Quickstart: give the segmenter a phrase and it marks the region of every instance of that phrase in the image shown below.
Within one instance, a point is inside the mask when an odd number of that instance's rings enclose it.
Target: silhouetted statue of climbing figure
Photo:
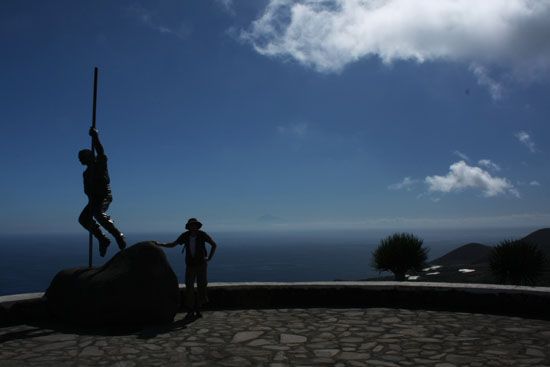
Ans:
[[[98,132],[95,128],[90,128],[89,134],[92,138],[93,147],[97,153],[96,157],[91,149],[84,149],[79,151],[78,157],[81,163],[87,167],[83,173],[84,185],[84,190],[89,200],[79,217],[79,223],[99,240],[99,248],[100,256],[105,256],[110,241],[101,230],[97,222],[111,234],[115,239],[121,251],[127,246],[123,234],[115,227],[113,222],[105,212],[106,212],[112,200],[112,195],[110,187],[110,181],[107,164],[107,157],[105,154],[104,149],[99,139]]]

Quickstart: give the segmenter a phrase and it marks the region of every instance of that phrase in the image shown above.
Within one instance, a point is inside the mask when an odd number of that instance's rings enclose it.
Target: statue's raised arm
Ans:
[[[99,136],[98,130],[95,128],[91,127],[89,131],[89,135],[92,137],[92,141],[93,147],[95,150],[98,156],[102,156],[105,155],[103,146],[100,141]]]

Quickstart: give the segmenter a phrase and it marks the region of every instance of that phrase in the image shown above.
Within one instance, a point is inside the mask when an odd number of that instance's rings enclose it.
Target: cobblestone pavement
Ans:
[[[0,328],[0,366],[52,365],[59,366],[262,366],[278,367],[283,366],[427,366],[441,367],[466,366],[550,366],[550,322],[510,317],[475,314],[378,308],[374,309],[297,309],[214,311],[204,313],[204,317],[188,324],[179,313],[173,326],[164,328],[149,328],[138,332],[115,335],[103,335],[99,332],[94,333],[62,331],[25,325]]]

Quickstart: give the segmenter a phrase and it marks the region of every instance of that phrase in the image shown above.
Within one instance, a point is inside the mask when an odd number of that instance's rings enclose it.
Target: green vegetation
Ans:
[[[542,275],[547,261],[544,254],[537,245],[524,240],[505,240],[493,249],[490,256],[490,268],[491,272],[501,284],[527,285],[534,286]]]
[[[427,258],[428,249],[422,247],[423,240],[409,233],[396,233],[380,241],[378,248],[373,253],[373,262],[372,266],[379,271],[390,271],[394,274],[395,280],[400,281],[405,280],[405,275],[407,271],[412,270],[420,271],[425,265]]]

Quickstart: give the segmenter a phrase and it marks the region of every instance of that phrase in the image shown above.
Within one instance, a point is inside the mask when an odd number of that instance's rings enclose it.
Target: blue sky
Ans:
[[[548,226],[550,219],[549,119],[550,115],[550,44],[550,1],[488,0],[481,5],[471,1],[419,0],[414,7],[404,0],[254,1],[120,1],[4,1],[0,3],[0,118],[2,179],[0,183],[0,233],[81,232],[76,219],[86,201],[77,151],[89,145],[93,66],[101,68],[97,124],[108,155],[114,200],[109,211],[124,232],[178,231],[189,216],[199,217],[210,229],[315,228],[414,228]]]

